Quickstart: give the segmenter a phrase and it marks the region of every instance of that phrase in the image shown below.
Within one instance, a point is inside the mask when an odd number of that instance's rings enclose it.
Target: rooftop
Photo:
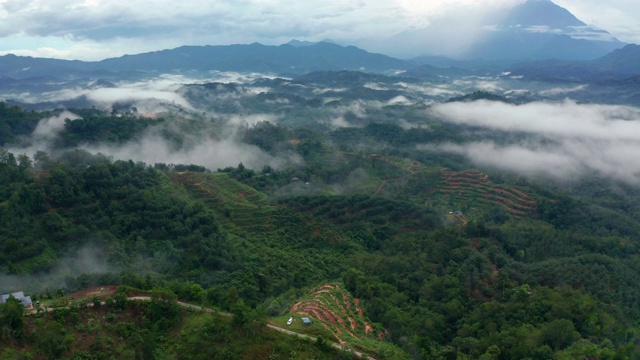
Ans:
[[[27,308],[31,308],[32,306],[32,300],[30,296],[25,296],[23,291],[18,291],[20,292],[15,292],[13,293],[0,295],[0,304],[5,303],[12,296],[18,300],[19,300],[22,305]]]

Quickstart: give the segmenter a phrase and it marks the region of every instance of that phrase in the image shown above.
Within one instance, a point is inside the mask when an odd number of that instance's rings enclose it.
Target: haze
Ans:
[[[0,0],[0,54],[10,53],[40,57],[92,60],[175,47],[183,45],[217,45],[259,42],[266,44],[281,44],[293,39],[316,41],[330,39],[342,44],[355,44],[369,50],[395,55],[410,55],[400,51],[409,44],[386,41],[396,35],[408,31],[426,29],[435,36],[432,44],[444,46],[443,42],[437,41],[443,31],[447,32],[446,42],[452,43],[472,41],[483,19],[519,2],[519,0],[463,0],[455,2],[440,0],[436,1],[398,0],[393,2],[380,0],[362,1],[353,0],[307,1],[303,2],[287,0],[208,1],[172,2],[164,0],[122,1],[87,0],[83,1],[59,0]],[[636,2],[628,0],[599,1],[558,0],[556,4],[563,6],[590,25],[605,29],[622,41],[640,43],[640,11]],[[444,49],[425,49],[424,53],[436,54]]]

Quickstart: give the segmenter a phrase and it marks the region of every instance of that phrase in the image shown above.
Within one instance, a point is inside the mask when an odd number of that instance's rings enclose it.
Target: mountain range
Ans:
[[[550,78],[570,79],[579,76],[625,76],[639,74],[640,46],[631,44],[596,59],[587,61],[547,60],[543,61],[489,60],[480,59],[463,61],[442,57],[424,57],[411,60],[402,60],[379,54],[371,53],[353,46],[344,46],[323,42],[301,46],[284,45],[270,46],[259,44],[219,46],[185,46],[174,49],[112,58],[96,62],[25,57],[13,55],[0,56],[0,78],[5,88],[20,84],[41,84],[51,81],[82,79],[128,80],[168,73],[178,73],[200,75],[216,71],[252,72],[294,76],[316,71],[340,71],[345,70],[392,74],[402,72],[418,77],[452,75],[469,75],[476,71],[498,71],[510,68],[515,69],[515,74],[533,76],[542,80],[547,73]]]
[[[511,72],[510,76],[521,76],[529,80],[556,81],[590,83],[606,83],[622,81],[640,76],[640,68],[638,64],[640,60],[640,45],[631,44],[619,49],[618,49],[600,58],[588,61],[543,61],[524,64],[515,67]]]
[[[285,74],[302,74],[313,71],[324,70],[362,70],[372,72],[381,72],[393,69],[401,69],[407,67],[408,62],[383,55],[370,53],[352,46],[342,46],[324,42],[301,47],[289,45],[269,46],[259,44],[219,46],[185,46],[173,49],[119,57],[96,62],[73,61],[25,57],[10,55],[0,57],[0,78],[23,79],[44,77],[69,78],[87,77],[111,79],[126,77],[143,77],[150,74],[177,72],[204,73],[211,71],[228,71]]]
[[[504,13],[495,15],[486,22],[484,36],[464,50],[462,58],[455,60],[450,57],[421,57],[405,60],[370,52],[354,46],[342,46],[329,40],[316,43],[296,40],[277,46],[258,44],[215,46],[183,46],[178,48],[112,58],[94,62],[25,57],[12,55],[0,56],[0,92],[7,94],[19,94],[23,92],[45,93],[63,88],[92,85],[102,87],[116,81],[132,81],[167,74],[181,74],[193,78],[210,78],[214,72],[232,72],[274,74],[279,76],[294,77],[317,71],[358,71],[415,78],[436,82],[468,76],[495,76],[507,70],[511,76],[529,80],[611,84],[624,83],[640,76],[640,46],[623,44],[605,31],[588,26],[565,9],[548,0],[528,0]],[[413,38],[421,33],[412,33]]]
[[[608,32],[588,25],[577,18],[566,9],[548,0],[528,0],[505,11],[492,13],[478,23],[472,34],[460,35],[454,24],[440,34],[434,34],[431,28],[404,32],[395,36],[387,43],[400,44],[405,48],[396,49],[395,53],[407,56],[426,55],[445,55],[462,59],[502,59],[535,60],[551,59],[570,60],[590,60],[604,55],[625,45]],[[438,26],[446,29],[448,25],[443,24]]]

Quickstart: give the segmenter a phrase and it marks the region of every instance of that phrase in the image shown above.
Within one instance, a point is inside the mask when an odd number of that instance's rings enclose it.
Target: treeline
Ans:
[[[163,123],[164,119],[152,119],[132,112],[120,113],[114,111],[110,113],[104,110],[92,109],[70,109],[71,112],[81,117],[80,119],[65,119],[63,128],[55,139],[53,146],[57,149],[69,149],[83,144],[114,143],[120,144],[133,139],[142,135],[147,128]],[[0,146],[24,142],[34,131],[41,121],[61,114],[63,110],[48,111],[44,112],[28,111],[18,106],[12,106],[4,102],[0,102]],[[172,139],[172,135],[165,131],[167,139]],[[49,137],[54,134],[45,134]]]
[[[50,113],[40,113],[32,111],[28,111],[18,106],[12,106],[4,102],[0,102],[0,146],[4,146],[8,144],[14,143],[21,137],[29,136],[35,129],[40,120],[50,115]]]
[[[131,161],[112,161],[100,155],[95,156],[81,151],[69,153],[54,161],[42,155],[32,166],[24,156],[16,160],[12,154],[3,150],[0,162],[2,181],[0,185],[0,236],[5,240],[1,242],[0,266],[8,273],[28,273],[47,270],[54,265],[62,254],[88,243],[95,243],[107,249],[107,256],[112,264],[120,266],[131,266],[144,258],[154,264],[153,268],[161,272],[195,276],[205,270],[214,270],[230,266],[228,249],[212,213],[200,203],[188,200],[168,190],[168,181],[161,173],[149,166]]]

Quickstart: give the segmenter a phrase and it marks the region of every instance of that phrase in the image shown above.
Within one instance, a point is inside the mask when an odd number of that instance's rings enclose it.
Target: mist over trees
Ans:
[[[24,290],[45,301],[66,301],[64,295],[92,287],[123,286],[117,296],[85,313],[81,302],[63,317],[22,318],[26,328],[20,336],[20,317],[11,303],[0,306],[3,330],[0,350],[13,354],[30,345],[38,356],[69,357],[85,354],[73,339],[88,329],[91,310],[120,330],[100,336],[129,333],[131,341],[111,353],[96,344],[99,352],[116,356],[143,356],[222,339],[232,341],[236,356],[251,339],[268,338],[261,322],[287,320],[296,305],[332,283],[326,299],[355,297],[359,303],[351,310],[336,301],[336,323],[366,322],[372,329],[354,333],[353,345],[377,358],[464,359],[635,358],[638,341],[638,213],[637,171],[631,157],[636,148],[637,110],[630,106],[585,104],[571,101],[547,101],[540,88],[523,97],[506,89],[513,79],[493,78],[449,80],[434,83],[400,77],[343,71],[311,73],[297,78],[253,78],[243,83],[172,84],[155,102],[142,101],[123,90],[109,106],[51,108],[42,112],[0,102],[0,291]],[[177,299],[214,307],[236,314],[229,321],[203,316],[203,324],[174,306]],[[324,343],[343,340],[329,321],[315,330],[323,340],[312,347],[273,340],[312,354],[328,354]],[[162,295],[146,306],[127,300],[126,292]],[[33,321],[43,321],[42,339],[33,338]],[[194,331],[185,338],[171,338],[183,326]],[[501,92],[466,90],[506,86]],[[556,96],[585,90],[558,88]],[[283,354],[282,348],[261,351]],[[214,345],[208,355],[220,354]]]

